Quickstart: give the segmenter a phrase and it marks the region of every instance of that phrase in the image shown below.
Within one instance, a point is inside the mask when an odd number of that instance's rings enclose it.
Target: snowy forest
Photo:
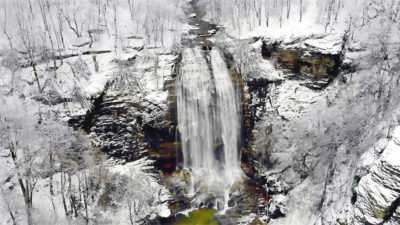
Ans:
[[[0,0],[0,225],[87,225],[91,224],[206,225],[400,225],[400,0]]]

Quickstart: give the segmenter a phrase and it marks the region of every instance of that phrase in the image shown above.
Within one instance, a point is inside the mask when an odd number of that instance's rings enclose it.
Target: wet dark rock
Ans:
[[[175,171],[176,169],[177,156],[177,152],[181,151],[181,143],[179,142],[164,142],[166,143],[161,143],[154,152],[154,155],[157,160],[156,163],[156,167],[160,169],[165,172],[171,173]]]
[[[211,197],[209,198],[208,198],[202,203],[201,203],[199,208],[205,208],[210,209],[214,208],[216,203],[215,198]]]
[[[169,217],[160,217],[158,216],[154,219],[145,218],[140,224],[157,225],[173,225],[177,220],[178,222],[181,218],[180,214],[179,216],[172,215]],[[183,216],[184,218],[184,215]]]
[[[218,211],[219,210],[223,210],[224,208],[224,199],[216,199],[216,203]]]
[[[152,148],[158,149],[158,148],[162,143],[169,142],[174,142],[175,140],[175,133],[168,128],[170,127],[158,127],[153,125],[155,124],[151,124],[145,123],[143,126],[143,132],[146,136],[146,140]]]
[[[284,217],[286,215],[282,213],[279,207],[277,209],[269,214],[272,219],[276,219],[280,217]]]
[[[262,42],[261,53],[263,58],[266,59],[270,58],[272,55],[272,53],[277,51],[278,49],[278,47],[279,43],[275,42],[273,44],[269,45],[264,41]]]
[[[235,199],[234,198],[230,198],[228,202],[228,206],[231,207],[233,207],[236,203]]]
[[[212,47],[211,46],[203,45],[202,48],[203,51],[208,51],[212,50]]]
[[[252,79],[247,81],[247,83],[249,90],[249,95],[250,95],[248,100],[249,104],[249,108],[248,112],[250,116],[251,120],[251,129],[253,129],[255,125],[255,123],[260,121],[262,117],[265,113],[267,104],[270,99],[268,97],[268,89],[270,85],[275,84],[279,85],[281,81],[271,81],[265,78],[262,78],[258,79]]]

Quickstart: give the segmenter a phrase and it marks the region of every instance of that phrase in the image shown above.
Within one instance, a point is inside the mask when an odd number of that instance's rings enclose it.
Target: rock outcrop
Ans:
[[[392,136],[389,140],[385,148],[375,153],[379,154],[379,155],[373,164],[368,174],[362,177],[357,188],[357,199],[355,205],[355,214],[358,224],[371,224],[375,225],[382,224],[399,224],[400,220],[400,125],[392,132]],[[371,157],[363,157],[367,160]]]
[[[342,62],[343,45],[339,42],[332,45],[336,47],[329,48],[325,45],[329,42],[326,37],[315,37],[304,40],[296,40],[289,43],[285,43],[268,40],[263,40],[261,47],[261,53],[264,59],[271,60],[276,60],[277,64],[280,68],[288,70],[295,75],[292,77],[296,79],[301,79],[305,81],[304,85],[312,89],[320,90],[328,86],[339,73]]]

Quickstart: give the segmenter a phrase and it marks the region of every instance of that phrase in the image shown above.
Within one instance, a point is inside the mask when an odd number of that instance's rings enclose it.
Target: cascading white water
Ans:
[[[240,134],[240,117],[239,102],[229,73],[226,67],[226,65],[219,51],[213,49],[210,54],[211,58],[212,69],[214,77],[216,93],[216,105],[217,122],[216,124],[220,126],[219,134],[222,140],[224,152],[225,168],[226,175],[234,175],[240,167],[240,155],[238,149]]]
[[[190,171],[192,176],[192,193],[196,192],[196,186],[206,185],[206,187],[222,194],[225,201],[225,208],[227,208],[227,203],[229,194],[229,190],[234,181],[240,179],[240,152],[238,147],[240,138],[240,110],[238,97],[222,56],[218,50],[212,50],[209,55],[211,59],[211,71],[206,60],[199,48],[188,48],[184,50],[181,71],[178,83],[178,125],[181,137],[184,167]]]

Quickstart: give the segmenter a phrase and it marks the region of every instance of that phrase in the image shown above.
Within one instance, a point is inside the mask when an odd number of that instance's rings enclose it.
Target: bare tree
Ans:
[[[270,3],[269,1],[271,0],[265,0],[264,2],[264,6],[266,21],[266,26],[269,27],[270,13]]]
[[[256,17],[258,21],[258,26],[261,26],[262,16],[262,1],[260,0],[253,0],[253,9],[256,15]]]
[[[299,22],[302,22],[303,12],[303,0],[299,0]]]
[[[118,28],[117,11],[117,3],[114,1],[112,1],[113,16],[114,28],[114,35],[115,39],[114,44],[114,51],[117,52],[118,36],[119,35],[118,32],[119,32]]]
[[[282,26],[283,12],[283,3],[284,1],[283,0],[281,1],[280,14],[279,21],[280,25],[280,29]]]
[[[128,2],[129,9],[132,22],[134,21],[135,12],[134,1],[135,0],[127,0]]]
[[[29,63],[32,67],[36,82],[40,93],[42,92],[42,89],[40,83],[39,77],[36,66],[36,44],[34,36],[33,28],[32,23],[33,12],[32,11],[32,15],[28,15],[28,18],[25,17],[25,11],[22,4],[21,5],[20,0],[17,0],[15,4],[16,9],[16,13],[18,28],[19,35],[27,53],[29,58]],[[31,9],[31,3],[30,5],[29,3],[30,7]]]
[[[78,24],[78,17],[80,13],[81,15],[81,10],[79,4],[78,6],[75,0],[71,2],[69,1],[67,1],[65,6],[63,7],[67,9],[61,11],[61,12],[65,19],[70,29],[74,32],[77,37],[82,37],[81,30],[81,29]],[[69,14],[69,10],[72,10],[72,15]],[[72,8],[73,9],[69,9],[71,6]]]
[[[124,203],[125,203],[129,213],[129,219],[131,224],[136,224],[136,221],[140,215],[147,211],[147,212],[152,210],[151,207],[156,200],[154,197],[155,192],[158,192],[152,188],[149,180],[147,175],[141,171],[135,171],[131,170],[132,177],[124,176],[121,178],[126,185],[122,187],[121,191],[124,198]]]
[[[37,166],[38,162],[37,158],[40,152],[39,142],[38,144],[39,137],[36,128],[37,119],[34,112],[30,109],[28,110],[27,105],[19,97],[11,96],[2,99],[2,105],[8,105],[0,110],[0,129],[2,140],[0,140],[0,144],[4,149],[8,149],[10,157],[14,163],[15,169],[15,175],[23,195],[26,211],[28,225],[33,225],[32,213],[33,205],[33,194],[35,190],[36,183],[40,173]]]
[[[11,49],[13,49],[12,38],[12,34],[9,33],[13,31],[9,31],[8,29],[8,25],[7,20],[8,22],[7,6],[6,3],[2,3],[4,4],[3,7],[4,16],[3,27],[3,32],[6,37],[7,38]]]
[[[45,174],[49,179],[49,187],[50,197],[53,205],[53,209],[56,211],[55,205],[53,199],[55,195],[54,190],[53,178],[55,174],[59,171],[59,168],[56,168],[57,162],[61,161],[57,157],[57,151],[63,151],[69,148],[70,144],[74,139],[73,133],[72,129],[66,126],[60,122],[54,113],[51,106],[50,110],[43,115],[42,121],[38,127],[38,129],[42,137],[41,142],[42,150],[45,150],[44,157],[47,160],[43,160],[42,169],[45,170]],[[51,102],[50,98],[48,101]]]
[[[20,76],[18,76],[16,72],[18,71],[19,67],[18,63],[20,59],[19,58],[18,51],[10,49],[12,50],[5,51],[3,52],[3,56],[1,62],[0,60],[0,65],[10,70],[11,72],[11,78],[9,87],[10,89],[8,93],[11,94],[16,90],[21,83]]]
[[[258,56],[255,52],[251,51],[251,47],[247,42],[243,41],[239,41],[234,44],[236,45],[235,50],[233,53],[233,56],[235,60],[235,66],[237,71],[244,77],[246,77],[250,75],[255,75],[259,73],[260,72],[258,62]]]
[[[7,207],[7,209],[9,212],[10,218],[12,219],[13,223],[13,225],[14,225],[18,224],[16,222],[15,214],[12,209],[10,205],[10,201],[9,201],[7,196],[4,191],[2,187],[0,187],[2,196]]]
[[[50,4],[47,0],[46,2],[43,0],[38,0],[40,10],[42,17],[43,24],[45,29],[45,33],[47,33],[49,41],[50,41],[51,53],[52,60],[53,62],[53,66],[52,70],[53,70],[54,77],[57,77],[56,71],[57,67],[56,59],[55,54],[55,50],[54,43],[49,24],[47,17],[49,15],[51,18],[51,13],[49,8],[50,6]]]
[[[64,49],[65,47],[64,30],[64,25],[63,27],[64,22],[63,18],[62,9],[61,0],[58,0],[56,4],[57,8],[57,20],[59,31],[60,37],[63,47]]]
[[[326,15],[327,15],[325,23],[325,31],[326,33],[329,26],[331,23],[332,14],[334,10],[334,6],[335,0],[328,0],[328,3],[326,11]]]
[[[286,0],[287,5],[286,3],[287,12],[286,14],[288,15],[286,16],[288,20],[290,16],[291,4],[291,0]]]

